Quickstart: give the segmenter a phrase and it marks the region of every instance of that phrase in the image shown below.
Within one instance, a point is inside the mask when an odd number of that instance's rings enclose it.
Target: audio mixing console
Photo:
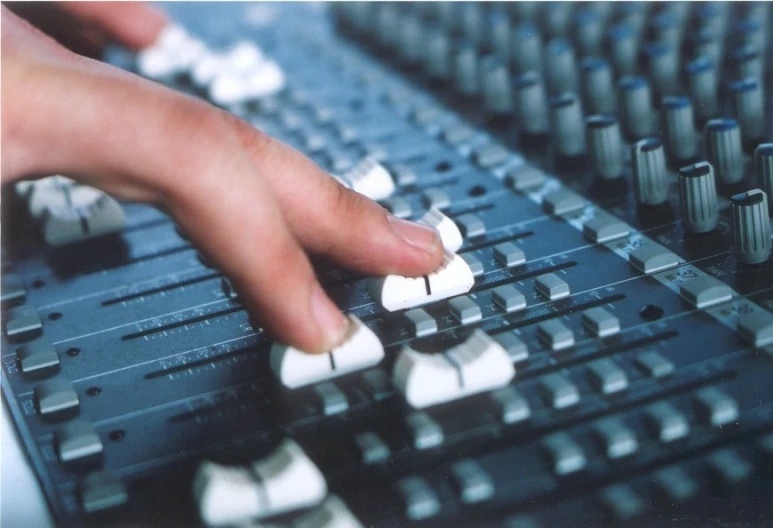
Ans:
[[[771,8],[765,3],[461,3],[165,4],[173,21],[153,47],[136,55],[113,48],[108,61],[217,104],[308,155],[340,182],[379,201],[396,216],[421,221],[439,229],[447,252],[443,268],[423,278],[367,277],[315,260],[321,283],[352,320],[349,340],[328,354],[312,357],[269,340],[252,322],[227,278],[202,257],[165,213],[147,205],[123,203],[60,176],[4,189],[2,390],[55,519],[63,526],[100,524],[330,527],[391,526],[759,525],[773,524],[773,267],[770,226],[773,156]]]

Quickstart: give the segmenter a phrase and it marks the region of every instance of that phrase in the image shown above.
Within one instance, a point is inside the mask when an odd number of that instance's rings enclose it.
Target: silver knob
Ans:
[[[427,31],[427,39],[424,60],[426,71],[431,79],[442,80],[446,80],[450,78],[452,70],[451,65],[451,43],[447,33],[437,28],[434,28]]]
[[[468,42],[462,42],[454,54],[454,79],[456,87],[460,93],[466,96],[474,96],[480,92],[479,79],[478,80],[479,58],[476,48]]]
[[[613,26],[608,33],[608,41],[611,47],[611,56],[616,71],[619,76],[635,74],[637,58],[638,46],[635,32],[628,23],[620,23]]]
[[[644,77],[629,77],[624,77],[618,82],[619,96],[619,111],[624,132],[630,140],[634,140],[653,135],[653,112],[651,104],[651,94],[649,86]]]
[[[741,79],[749,78],[764,79],[764,56],[757,47],[749,45],[737,49],[732,55],[731,59],[736,78]]]
[[[585,145],[583,129],[583,118],[579,100],[575,93],[567,92],[550,99],[551,135],[555,152],[562,156],[571,157],[581,155],[585,150]]]
[[[512,30],[510,21],[504,12],[498,10],[489,13],[488,22],[488,32],[491,48],[495,54],[508,63],[511,51],[511,34]]]
[[[652,20],[651,27],[655,42],[666,44],[675,50],[679,50],[682,42],[682,20],[675,13],[668,11],[664,11],[655,15]]]
[[[424,38],[424,30],[422,21],[417,13],[412,12],[408,12],[400,15],[400,22],[398,26],[399,34],[398,50],[401,58],[408,65],[416,65],[420,63],[425,45]]]
[[[692,105],[689,98],[678,96],[670,96],[664,98],[662,103],[665,143],[669,154],[675,162],[679,163],[695,158],[697,151],[697,144]]]
[[[542,24],[544,32],[548,38],[560,37],[566,35],[571,11],[571,3],[567,2],[546,2],[542,4]]]
[[[732,196],[733,230],[736,261],[746,264],[756,264],[767,261],[771,253],[771,241],[770,220],[768,214],[768,202],[766,194],[759,188]]]
[[[595,175],[604,180],[610,180],[622,176],[624,168],[622,142],[617,121],[614,117],[607,115],[594,115],[587,118],[587,135],[586,139],[589,161]]]
[[[517,76],[514,80],[514,88],[513,92],[516,114],[516,121],[523,133],[527,135],[537,135],[546,134],[549,128],[547,99],[541,77],[535,71],[530,71]]]
[[[733,96],[734,109],[736,118],[740,126],[743,139],[750,142],[755,142],[764,136],[765,122],[765,118],[763,98],[763,89],[759,80],[753,79],[745,79],[731,84],[731,92]]]
[[[688,85],[690,96],[695,106],[696,117],[702,122],[715,116],[718,110],[718,104],[717,75],[715,65],[708,59],[704,57],[700,57],[687,64],[687,73]]]
[[[612,83],[612,73],[608,63],[605,59],[598,57],[587,57],[581,60],[581,72],[583,100],[586,112],[593,114],[609,114],[614,113],[615,105],[615,96]]]
[[[488,55],[481,60],[481,84],[485,109],[489,114],[498,115],[508,114],[513,111],[513,101],[510,76],[506,63],[501,59],[494,55]]]
[[[730,184],[737,183],[743,180],[744,172],[740,130],[736,121],[731,119],[713,119],[707,123],[705,131],[706,139],[706,149],[707,159],[715,169],[717,178],[721,183]]]
[[[582,56],[599,54],[601,51],[601,40],[603,28],[603,20],[599,12],[590,5],[586,5],[576,10],[573,16],[573,26],[574,40]]]
[[[660,97],[678,94],[678,56],[674,48],[668,44],[656,42],[645,46],[645,55],[647,58],[647,64],[649,77],[652,81],[653,88]]]
[[[692,39],[693,57],[704,57],[716,65],[722,64],[722,60],[724,51],[723,41],[723,33],[713,29],[705,28],[695,33]]]
[[[573,92],[577,90],[577,75],[574,51],[568,40],[557,38],[548,42],[545,52],[545,76],[547,83],[549,94],[557,94],[565,92]]]
[[[637,198],[640,204],[655,206],[665,203],[668,198],[669,187],[666,169],[664,149],[660,141],[655,138],[646,138],[635,143],[631,149],[632,170]]]
[[[713,230],[717,225],[719,218],[715,186],[715,179],[713,169],[710,163],[704,161],[684,167],[679,170],[680,193],[680,207],[682,220],[685,230],[692,233],[704,233]]]
[[[469,2],[461,5],[459,14],[461,25],[462,34],[466,39],[477,47],[483,43],[484,27],[483,6],[476,2]]]
[[[755,150],[754,155],[754,168],[757,185],[770,197],[773,190],[773,143],[760,144]],[[770,212],[773,216],[773,201],[769,201]]]
[[[376,35],[379,42],[383,47],[390,49],[395,49],[398,45],[400,18],[397,6],[393,4],[385,3],[380,5],[376,15]]]
[[[532,70],[535,71],[540,71],[542,67],[542,47],[540,34],[536,26],[530,22],[525,22],[517,25],[513,30],[511,34],[511,48],[510,57],[515,73],[521,73]]]

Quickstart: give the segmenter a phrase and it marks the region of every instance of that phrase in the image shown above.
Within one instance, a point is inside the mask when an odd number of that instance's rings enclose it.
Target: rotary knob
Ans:
[[[687,64],[687,81],[690,95],[695,105],[695,109],[696,117],[702,122],[704,122],[717,114],[718,104],[717,75],[715,65],[708,59],[704,57],[700,57]]]
[[[479,67],[479,58],[475,46],[468,42],[461,42],[454,55],[454,80],[458,91],[465,96],[473,96],[478,94],[480,90],[478,71]]]
[[[606,115],[594,115],[587,118],[587,127],[586,138],[589,161],[595,175],[603,180],[613,180],[623,175],[624,164],[621,138],[617,121],[614,117]]]
[[[608,33],[607,40],[611,48],[611,56],[616,72],[620,75],[631,75],[635,73],[636,65],[637,43],[634,31],[629,24],[624,23],[620,23],[611,27]]]
[[[544,86],[541,78],[535,71],[530,71],[517,76],[514,80],[514,87],[513,94],[515,101],[516,121],[524,134],[534,136],[546,134],[549,128],[546,96]]]
[[[759,188],[732,196],[733,227],[735,256],[737,261],[746,264],[756,264],[767,261],[771,253],[771,241],[770,222],[768,214],[768,202],[766,194]]]
[[[481,86],[483,94],[484,105],[487,112],[492,115],[505,115],[513,111],[513,101],[511,85],[511,80],[506,63],[498,57],[494,55],[487,55],[481,61]]]
[[[581,74],[583,99],[586,112],[590,114],[607,114],[614,113],[615,103],[615,98],[613,89],[611,68],[605,59],[598,57],[587,57],[581,60]]]
[[[713,230],[717,225],[719,218],[715,185],[715,180],[713,168],[710,163],[704,161],[681,168],[679,172],[681,211],[682,222],[686,231],[693,233],[704,233]]]
[[[648,72],[656,93],[661,96],[675,95],[678,90],[678,84],[677,80],[678,72],[678,57],[673,47],[667,44],[660,42],[648,44],[645,48],[645,55],[647,58]]]
[[[551,123],[551,134],[555,152],[559,155],[567,157],[580,156],[585,150],[585,138],[583,132],[583,124],[582,113],[579,101],[575,93],[564,93],[551,99],[550,103]]]
[[[637,76],[628,76],[623,78],[618,82],[620,114],[624,132],[631,141],[653,135],[653,125],[650,87],[645,78]]]
[[[730,88],[732,93],[735,113],[736,118],[741,127],[743,139],[750,142],[756,142],[764,135],[765,123],[765,118],[762,88],[760,81],[756,79],[745,79],[731,84]]]
[[[550,41],[546,46],[545,73],[548,89],[550,94],[559,94],[565,92],[573,92],[577,90],[577,75],[574,51],[571,45],[567,40],[561,38],[557,38]]]
[[[692,104],[689,98],[678,96],[670,96],[664,98],[662,103],[665,140],[666,147],[672,160],[678,164],[693,159],[697,152],[697,143]]]
[[[754,156],[754,168],[757,184],[769,197],[773,191],[773,143],[766,143],[758,146],[755,151]],[[773,202],[769,201],[768,204],[771,213],[773,214]]]
[[[447,34],[438,28],[434,28],[427,31],[427,36],[426,49],[424,52],[424,65],[428,75],[431,79],[438,80],[446,80],[450,78],[451,74],[451,43]]]
[[[648,138],[639,141],[632,146],[632,169],[635,186],[635,190],[639,203],[652,206],[665,203],[668,197],[669,188],[666,169],[664,149],[660,141],[655,138]]]
[[[515,73],[521,73],[532,70],[539,71],[542,66],[542,47],[540,34],[536,26],[530,22],[524,22],[516,26],[511,33],[511,46],[510,57]]]
[[[706,138],[706,150],[708,161],[715,167],[717,178],[721,183],[732,184],[740,182],[744,177],[743,157],[741,142],[740,130],[736,121],[731,119],[713,119],[707,123],[705,132]]]

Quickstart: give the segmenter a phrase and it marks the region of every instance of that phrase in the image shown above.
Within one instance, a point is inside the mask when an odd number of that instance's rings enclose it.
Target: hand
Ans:
[[[398,274],[417,277],[435,270],[442,260],[442,244],[436,231],[392,217],[374,202],[341,186],[306,157],[230,114],[205,103],[113,67],[70,52],[5,9],[2,13],[2,176],[4,182],[34,175],[64,174],[123,199],[155,203],[171,213],[193,241],[232,281],[257,319],[279,340],[310,352],[325,352],[340,342],[347,330],[346,319],[325,293],[315,277],[304,249],[373,275]],[[131,27],[120,27],[119,19],[106,23],[108,9],[99,9],[101,26],[120,39],[140,45],[153,38],[137,38]],[[160,29],[158,14],[150,11],[148,24],[133,23],[136,27]]]

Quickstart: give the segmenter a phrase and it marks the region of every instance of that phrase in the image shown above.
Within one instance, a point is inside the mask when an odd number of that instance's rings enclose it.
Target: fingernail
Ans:
[[[338,307],[332,302],[319,284],[314,285],[311,297],[311,305],[312,315],[324,336],[325,340],[323,351],[328,351],[338,345],[343,339],[346,334],[348,325],[348,321]]]
[[[439,233],[435,230],[429,227],[395,217],[390,215],[389,220],[394,232],[409,245],[430,254],[435,252],[441,243]]]

